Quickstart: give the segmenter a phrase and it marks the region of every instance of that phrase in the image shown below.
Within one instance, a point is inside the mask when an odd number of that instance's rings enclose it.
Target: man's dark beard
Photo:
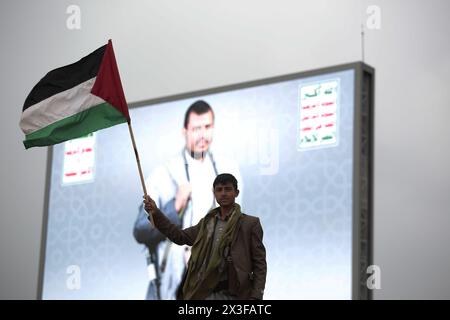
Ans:
[[[208,151],[200,152],[194,152],[192,149],[190,152],[190,156],[194,159],[198,160],[200,159],[204,159],[206,156]]]

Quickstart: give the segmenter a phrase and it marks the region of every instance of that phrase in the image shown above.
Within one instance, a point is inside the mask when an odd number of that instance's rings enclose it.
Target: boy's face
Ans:
[[[229,206],[235,203],[235,200],[239,193],[239,190],[236,190],[231,182],[227,182],[229,183],[222,184],[218,184],[214,187],[213,191],[217,202],[220,206]]]

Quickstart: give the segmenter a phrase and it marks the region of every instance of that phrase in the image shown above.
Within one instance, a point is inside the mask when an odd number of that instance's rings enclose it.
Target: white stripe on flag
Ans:
[[[90,93],[97,77],[94,77],[72,88],[54,95],[26,109],[22,114],[20,125],[21,128],[25,134],[29,134],[58,121],[105,102],[104,100]]]

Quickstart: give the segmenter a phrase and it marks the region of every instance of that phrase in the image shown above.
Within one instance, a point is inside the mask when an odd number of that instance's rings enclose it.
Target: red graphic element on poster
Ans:
[[[299,93],[300,97],[299,102],[299,107],[300,113],[299,119],[300,123],[298,137],[298,150],[305,150],[329,146],[336,146],[338,143],[338,97],[339,85],[338,80],[328,80],[328,81],[300,86]]]
[[[65,142],[64,147],[63,175],[62,180],[62,185],[67,185],[77,183],[81,183],[92,182],[94,179],[95,155],[95,133],[91,133],[83,137]]]

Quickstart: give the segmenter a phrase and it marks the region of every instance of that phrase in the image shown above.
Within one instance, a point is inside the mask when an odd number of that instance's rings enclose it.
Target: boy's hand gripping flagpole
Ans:
[[[140,162],[139,156],[136,145],[133,132],[131,125],[131,121],[129,121],[127,122],[130,134],[137,163],[139,173],[142,186],[145,198],[147,196],[147,192],[145,182],[144,180]],[[144,210],[146,212],[150,217],[151,222],[153,226],[155,226],[152,213],[148,213]]]

